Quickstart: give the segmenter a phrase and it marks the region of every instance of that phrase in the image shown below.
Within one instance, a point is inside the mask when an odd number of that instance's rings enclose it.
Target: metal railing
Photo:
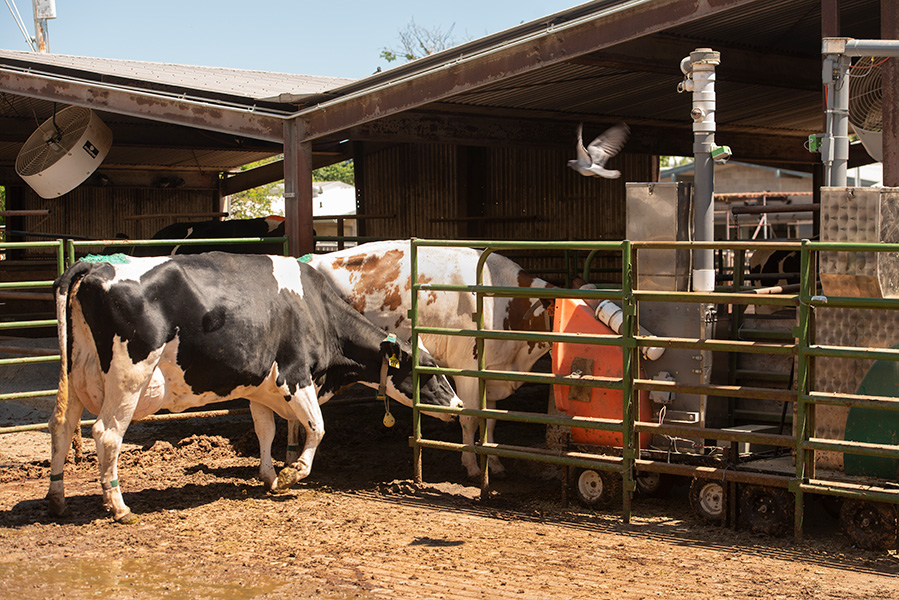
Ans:
[[[416,481],[422,479],[421,450],[427,448],[479,454],[481,460],[483,492],[489,484],[487,456],[508,457],[619,473],[623,481],[622,501],[624,522],[630,522],[635,470],[786,488],[795,495],[794,536],[802,537],[804,492],[899,503],[899,488],[877,480],[824,480],[815,478],[814,452],[823,450],[899,459],[899,446],[817,438],[814,432],[815,405],[830,404],[899,410],[899,398],[839,394],[813,390],[811,375],[816,357],[839,357],[899,361],[898,350],[821,346],[814,343],[813,310],[823,307],[844,307],[871,310],[899,310],[899,299],[826,298],[817,294],[813,259],[820,251],[899,252],[899,244],[874,244],[778,243],[776,249],[800,251],[802,260],[801,293],[760,295],[742,292],[664,292],[635,290],[638,250],[698,248],[752,250],[759,245],[749,242],[556,242],[515,242],[412,240],[413,281],[417,281],[419,247],[465,247],[486,248],[478,266],[477,285],[441,285],[433,283],[414,283],[412,296],[413,348],[417,349],[417,336],[425,334],[476,338],[478,366],[475,370],[417,367],[414,374],[439,373],[455,377],[473,377],[479,380],[480,402],[478,409],[455,409],[414,404],[413,449]],[[793,343],[639,336],[636,318],[640,302],[682,302],[736,306],[761,305],[796,308],[800,316]],[[581,290],[482,286],[485,258],[494,250],[550,249],[560,250],[616,250],[622,255],[621,285],[616,289]],[[796,357],[798,388],[785,389],[706,383],[689,385],[639,378],[640,347],[658,347],[734,353],[758,353]],[[640,391],[656,391],[724,397],[771,400],[796,404],[795,434],[787,435],[755,433],[640,421],[635,414]],[[619,301],[624,311],[620,336],[489,330],[484,326],[484,298],[575,298]],[[486,339],[609,345],[622,347],[621,377],[610,378],[496,371],[486,370],[483,344]],[[489,409],[486,400],[486,381],[490,379],[594,387],[622,390],[622,419],[608,419],[564,416]],[[643,456],[637,442],[640,433],[646,433],[767,445],[789,449],[796,457],[795,474],[787,474],[671,462]],[[622,447],[613,451],[554,450],[487,443],[484,422],[491,419],[617,432],[622,434]],[[418,295],[422,292],[474,293],[478,299],[473,329],[455,329],[421,326],[418,320]],[[420,419],[422,411],[479,417],[481,428],[480,444],[466,445],[423,438]]]

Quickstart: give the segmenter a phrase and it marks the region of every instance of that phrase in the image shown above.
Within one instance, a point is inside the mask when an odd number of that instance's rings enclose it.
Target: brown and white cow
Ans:
[[[76,262],[55,283],[61,357],[60,382],[56,409],[50,420],[51,442],[50,513],[58,516],[67,513],[62,478],[66,454],[83,407],[98,416],[94,430],[104,504],[118,522],[134,521],[118,486],[117,461],[124,432],[131,421],[165,408],[178,413],[194,406],[238,398],[248,398],[260,444],[260,476],[268,489],[286,488],[309,474],[313,457],[325,430],[319,406],[343,386],[358,382],[385,389],[386,393],[407,406],[412,404],[412,350],[408,343],[387,334],[346,305],[318,272],[290,257],[215,253],[153,258],[118,257],[119,262]],[[275,426],[273,413],[302,424],[306,431],[305,448],[276,478],[270,455]],[[423,376],[420,380],[421,402],[433,405],[462,406],[445,376]],[[435,365],[424,351],[419,356],[420,364]],[[396,357],[392,368],[382,369],[388,358]]]
[[[377,325],[405,339],[411,338],[411,269],[409,241],[384,241],[363,244],[343,251],[303,257],[329,280],[333,287],[357,310]],[[471,248],[421,247],[418,251],[418,282],[454,285],[476,285],[476,269],[482,252]],[[496,330],[551,331],[544,304],[533,298],[489,298],[484,299],[484,322],[486,328]],[[476,310],[476,297],[471,293],[428,291],[420,294],[419,306],[419,326],[466,329],[476,328],[471,316]],[[529,371],[537,360],[550,350],[551,344],[508,340],[485,340],[486,369],[506,371]],[[442,368],[477,369],[475,338],[437,335],[422,335],[422,341]],[[518,264],[494,252],[487,258],[482,283],[488,286],[535,288],[552,287],[549,283],[526,273]],[[476,409],[479,405],[478,379],[460,376],[455,378],[456,390],[466,408]],[[490,405],[511,395],[522,383],[510,381],[487,380],[487,400]],[[463,444],[474,445],[477,428],[477,418],[461,416]],[[470,477],[476,477],[481,473],[476,456],[463,451],[462,461]],[[501,473],[503,468],[498,459],[491,455],[489,465],[492,472]],[[495,420],[487,420],[487,442],[492,443]],[[289,428],[289,437],[295,440],[299,430],[294,426]]]

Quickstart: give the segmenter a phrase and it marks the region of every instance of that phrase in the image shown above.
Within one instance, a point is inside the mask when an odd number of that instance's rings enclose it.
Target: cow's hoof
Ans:
[[[49,496],[46,497],[49,503],[49,507],[48,512],[51,517],[60,518],[67,518],[72,516],[71,510],[68,507],[64,499],[60,499]]]
[[[293,486],[296,482],[300,480],[300,475],[298,471],[291,467],[284,467],[279,473],[277,479],[277,485],[274,491],[277,492],[286,490]]]
[[[132,525],[137,523],[140,521],[140,517],[129,511],[129,512],[119,517],[115,517],[115,521],[120,524],[125,525]]]

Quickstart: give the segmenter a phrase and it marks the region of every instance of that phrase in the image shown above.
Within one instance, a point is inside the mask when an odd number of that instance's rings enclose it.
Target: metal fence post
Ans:
[[[422,448],[418,443],[422,438],[421,421],[419,383],[420,374],[417,369],[418,361],[418,291],[416,287],[418,270],[417,262],[418,258],[417,247],[415,239],[410,239],[411,283],[411,297],[409,318],[412,324],[412,336],[411,340],[413,360],[412,378],[413,390],[413,434],[412,438],[413,454],[413,482],[420,485],[423,481],[422,462]]]
[[[633,258],[631,242],[626,239],[622,244],[622,301],[623,317],[621,333],[623,338],[622,355],[622,414],[623,418],[622,429],[622,484],[623,522],[630,523],[632,497],[635,486],[633,469],[638,452],[637,438],[634,434],[634,407],[640,404],[633,401],[635,372],[638,366],[636,358],[637,345],[634,337],[635,331],[634,323],[636,311],[636,303],[633,293]]]
[[[487,499],[489,492],[489,456],[485,453],[480,456],[481,476],[480,486],[482,499]],[[485,330],[484,311],[484,298],[483,293],[479,291],[476,295],[476,312],[473,316],[476,322],[478,332]],[[483,273],[487,258],[494,251],[486,247],[479,258],[476,276],[476,285],[483,286]],[[485,339],[477,338],[476,343],[478,371],[486,371]],[[487,381],[479,378],[478,382],[479,398],[479,410],[487,410],[486,391]],[[480,417],[478,421],[480,430],[480,437],[482,448],[487,442],[487,421],[486,417]]]
[[[815,283],[815,275],[810,272],[811,261],[807,240],[802,240],[801,252],[799,312],[799,322],[797,334],[797,378],[795,446],[796,478],[795,484],[790,486],[794,494],[795,505],[794,518],[794,537],[798,542],[802,537],[804,510],[804,494],[800,486],[807,481],[805,444],[809,438],[808,425],[808,408],[806,398],[809,391],[809,345],[811,310],[810,302]]]

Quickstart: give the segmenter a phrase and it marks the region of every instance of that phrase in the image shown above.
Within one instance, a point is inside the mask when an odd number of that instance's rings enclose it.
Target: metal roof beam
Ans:
[[[264,141],[283,142],[284,117],[227,106],[209,104],[191,100],[95,83],[73,80],[34,73],[27,73],[16,69],[0,68],[0,90],[38,99],[69,104],[126,115],[235,135],[239,135]]]
[[[793,56],[780,53],[730,47],[715,42],[712,49],[721,53],[721,64],[716,70],[718,81],[723,81],[816,91],[821,89],[820,73],[821,67],[821,58],[819,54],[811,54],[807,56]],[[663,33],[631,41],[572,60],[571,63],[641,72],[661,73],[682,77],[678,57],[686,56],[696,48],[711,45],[707,40],[691,39],[674,36]]]
[[[577,117],[573,115],[571,121],[560,120],[558,116],[535,115],[529,118],[519,113],[508,117],[484,116],[468,113],[464,117],[446,112],[437,113],[410,111],[358,125],[348,132],[350,138],[359,141],[406,143],[445,143],[476,146],[522,146],[574,148],[574,133]],[[721,127],[719,133],[720,142],[732,146],[736,159],[768,157],[772,161],[792,163],[815,163],[818,159],[804,148],[803,143],[808,139],[799,135],[787,136],[779,132],[735,131]],[[633,131],[623,152],[668,155],[692,155],[692,139],[689,121],[681,124],[632,122],[628,123]],[[586,119],[595,126],[611,124],[613,120]]]
[[[366,122],[427,104],[498,81],[503,78],[524,73],[644,36],[756,1],[751,0],[634,0],[596,11],[568,22],[548,24],[545,29],[472,54],[441,62],[427,69],[374,85],[299,112],[305,122],[306,139],[316,139]]]

